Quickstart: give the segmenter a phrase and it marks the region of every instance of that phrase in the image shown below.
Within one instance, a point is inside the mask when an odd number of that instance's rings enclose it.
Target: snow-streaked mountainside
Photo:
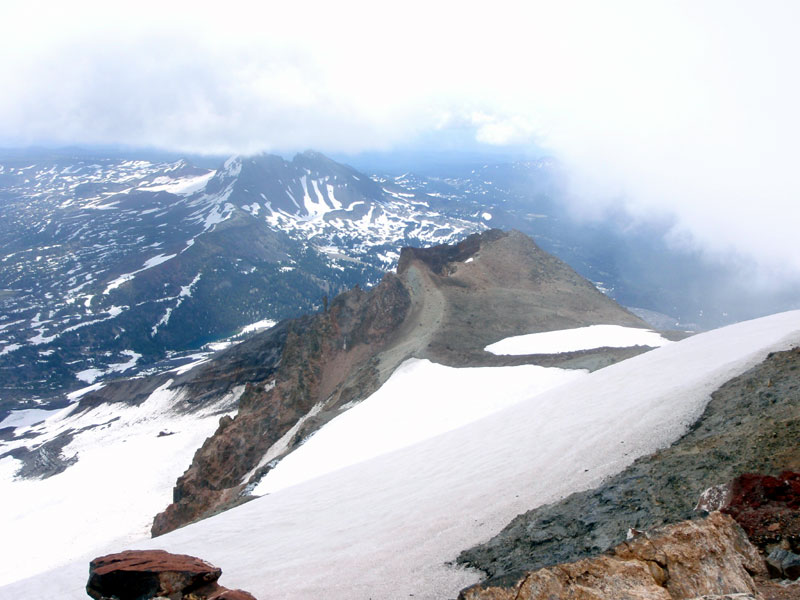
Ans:
[[[64,405],[63,393],[119,376],[168,369],[256,322],[292,317],[322,307],[324,295],[331,297],[353,285],[370,286],[396,264],[401,247],[454,242],[488,227],[515,228],[535,237],[542,248],[559,256],[609,295],[663,328],[696,329],[753,316],[716,302],[714,290],[727,289],[720,272],[704,268],[695,257],[670,248],[661,241],[666,228],[640,226],[620,216],[586,223],[570,211],[562,170],[554,159],[456,167],[440,173],[366,174],[312,151],[287,160],[277,156],[230,157],[213,169],[197,167],[184,160],[126,159],[99,154],[47,153],[43,151],[0,157],[0,419],[12,408],[53,408]],[[770,313],[796,306],[796,296],[776,302]],[[735,301],[750,307],[752,298],[737,292]]]
[[[143,539],[130,546],[199,555],[224,568],[227,585],[248,589],[259,598],[450,598],[478,578],[476,574],[449,566],[461,550],[490,538],[518,513],[594,485],[642,456],[677,439],[700,414],[713,389],[763,359],[768,352],[800,344],[800,312],[794,311],[733,325],[669,344],[592,373],[572,372],[566,379],[543,382],[526,366],[453,369],[422,362],[406,363],[368,400],[325,425],[282,469],[285,483],[259,499],[152,540]],[[23,525],[32,556],[22,558],[13,544],[4,545],[2,561],[6,583],[25,573],[11,565],[52,565],[52,555],[75,560],[68,565],[1,588],[0,595],[18,598],[83,598],[88,560],[103,552],[123,549],[98,543],[92,552],[74,545],[71,539],[58,538],[58,528],[14,508],[2,512],[2,531]],[[107,450],[120,458],[113,465],[123,471],[125,452],[159,469],[172,459],[153,449],[172,436],[156,437],[157,427],[143,425],[128,443],[117,437]],[[45,486],[66,486],[48,498],[53,512],[76,510],[60,493],[87,493],[62,481],[78,464],[47,480],[3,484],[41,487],[31,497],[45,495]],[[89,429],[75,436],[115,436],[153,413],[132,411],[113,423]],[[390,419],[407,439],[381,448],[382,440],[371,438],[370,424]],[[425,412],[433,425],[420,440],[413,419],[404,419],[403,410]],[[196,426],[172,416],[158,423],[180,437]],[[440,385],[450,377],[462,387],[464,411]],[[139,408],[170,414],[163,397],[155,394]],[[63,414],[44,423],[38,429],[66,426],[81,415]],[[344,451],[350,454],[326,472],[314,470],[328,458]],[[8,456],[0,464],[5,478],[19,464]],[[110,462],[97,460],[95,477],[101,481]],[[514,368],[523,373],[512,387],[504,386]],[[419,398],[408,405],[395,399],[413,394]],[[113,483],[136,488],[135,480]]]
[[[486,227],[480,214],[465,218],[453,211],[446,215],[432,206],[432,198],[387,181],[380,182],[310,151],[288,162],[277,156],[232,157],[216,170],[195,168],[184,161],[157,163],[140,160],[48,158],[40,161],[19,159],[0,162],[0,203],[4,217],[0,226],[0,367],[3,376],[0,401],[43,399],[123,373],[128,375],[234,334],[251,323],[292,317],[322,305],[322,299],[359,284],[375,284],[385,270],[395,265],[401,246],[451,242]]]

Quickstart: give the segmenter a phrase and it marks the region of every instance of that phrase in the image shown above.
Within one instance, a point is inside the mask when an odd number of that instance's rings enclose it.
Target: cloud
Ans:
[[[800,11],[796,3],[669,2],[521,2],[498,0],[491,5],[411,0],[401,5],[347,0],[331,3],[252,3],[233,0],[229,2],[4,2],[0,15],[0,81],[0,146],[36,143],[124,144],[205,153],[292,151],[307,148],[342,153],[407,146],[436,129],[472,127],[476,141],[491,146],[537,144],[560,158],[572,169],[576,210],[590,215],[621,203],[635,216],[674,215],[673,240],[702,249],[710,256],[740,256],[779,276],[800,274],[800,252],[795,251],[796,225],[800,220],[794,171],[800,159],[800,82],[795,74],[800,45],[795,30]]]

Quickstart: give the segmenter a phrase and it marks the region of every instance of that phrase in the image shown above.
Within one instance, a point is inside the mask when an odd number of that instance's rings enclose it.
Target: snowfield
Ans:
[[[671,342],[659,334],[650,330],[616,325],[593,325],[585,327],[509,337],[487,346],[485,350],[496,355],[550,354],[576,351],[607,347],[623,347],[640,346],[660,347]]]
[[[99,544],[85,555],[55,534],[74,526],[72,514],[82,506],[70,493],[95,503],[99,512],[115,502],[108,459],[98,460],[95,472],[48,491],[42,487],[80,467],[81,463],[48,481],[3,484],[3,494],[16,485],[37,487],[24,528],[3,514],[2,532],[15,543],[5,544],[1,564],[27,565],[46,553],[76,557],[75,562],[0,589],[1,598],[84,598],[88,560],[102,553],[130,548],[158,548],[199,556],[223,568],[223,585],[245,589],[261,600],[316,598],[337,599],[454,598],[460,589],[479,580],[478,574],[447,565],[464,549],[489,539],[519,513],[596,485],[637,458],[674,442],[701,413],[713,389],[762,360],[768,352],[800,344],[800,310],[725,327],[672,343],[590,374],[579,375],[546,391],[526,390],[523,384],[505,389],[505,378],[463,386],[462,394],[475,387],[476,395],[495,405],[484,415],[460,427],[455,415],[452,429],[378,456],[369,430],[372,423],[402,417],[399,387],[373,408],[374,416],[347,430],[348,466],[318,476],[309,470],[313,457],[286,464],[285,487],[227,512],[152,540]],[[304,445],[318,457],[339,452],[343,434],[325,434],[340,419],[333,420]],[[133,473],[154,475],[154,466],[170,454],[146,451]],[[388,380],[389,389],[412,371],[432,368],[418,361],[407,364]],[[448,411],[460,412],[460,405],[439,388],[432,395],[432,402],[444,401]],[[406,397],[418,411],[420,401],[408,387]],[[103,522],[80,524],[94,532],[105,528]],[[4,573],[6,580],[23,574],[16,571]]]
[[[418,359],[410,359],[401,365],[384,385],[371,396],[334,419],[283,460],[262,479],[252,492],[258,496],[273,492],[388,452],[402,448],[457,428],[549,389],[587,375],[588,371],[551,368],[529,365],[493,368],[453,368]]]

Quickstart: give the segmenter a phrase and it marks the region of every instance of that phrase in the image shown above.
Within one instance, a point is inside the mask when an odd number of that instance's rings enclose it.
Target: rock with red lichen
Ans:
[[[777,477],[747,473],[730,482],[727,501],[722,511],[732,516],[743,528],[752,542],[766,553],[772,552],[776,545],[782,544],[796,553],[800,550],[800,473],[785,471]]]

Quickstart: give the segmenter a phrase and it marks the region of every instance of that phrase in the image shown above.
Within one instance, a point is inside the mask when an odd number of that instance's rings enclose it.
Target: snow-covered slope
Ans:
[[[217,427],[220,415],[231,413],[244,385],[209,405],[190,412],[183,392],[167,390],[173,380],[168,380],[139,405],[113,404],[86,405],[76,402],[40,424],[16,428],[14,439],[0,443],[0,451],[12,454],[0,460],[0,487],[1,491],[0,530],[5,540],[15,540],[0,552],[0,582],[35,574],[45,565],[55,566],[64,562],[71,556],[85,553],[108,544],[123,545],[148,535],[153,515],[171,500],[172,486],[197,448]],[[28,443],[40,443],[55,439],[60,448],[46,443],[36,452],[14,453]],[[19,468],[27,470],[29,478],[15,478]]]
[[[764,358],[767,352],[800,343],[800,312],[794,311],[730,326],[665,346],[546,391],[520,396],[514,404],[466,425],[378,457],[366,449],[363,461],[275,492],[227,512],[153,540],[143,540],[134,547],[159,548],[201,556],[224,568],[227,585],[249,590],[262,600],[273,598],[451,598],[478,576],[446,565],[461,550],[489,538],[518,513],[596,484],[642,455],[675,441],[699,415],[713,389]],[[67,566],[0,589],[0,595],[17,598],[83,598],[88,555]],[[341,442],[334,436],[314,450],[322,455]],[[47,531],[31,531],[30,536],[48,545]],[[359,432],[349,431],[351,445],[358,446]],[[14,552],[8,544],[2,552]]]

